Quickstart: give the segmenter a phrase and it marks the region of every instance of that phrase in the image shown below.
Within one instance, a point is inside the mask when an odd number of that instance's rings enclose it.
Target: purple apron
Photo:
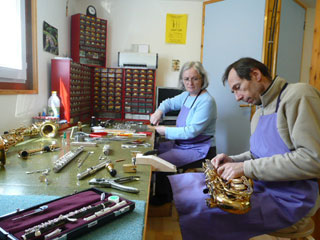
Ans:
[[[160,143],[158,149],[159,153],[158,156],[163,159],[179,167],[183,166],[190,163],[197,161],[206,157],[211,145],[211,140],[212,136],[204,135],[200,135],[191,139],[183,140],[169,141]],[[183,104],[178,115],[176,123],[176,127],[186,127],[186,120],[191,109],[193,105],[202,91],[201,90],[196,97],[190,108],[188,108]],[[185,104],[187,97],[184,102]]]
[[[246,240],[255,236],[268,233],[291,226],[303,217],[311,210],[315,203],[318,195],[318,184],[316,180],[282,181],[274,182],[254,181],[254,192],[251,198],[252,209],[247,213],[242,215],[230,214],[218,208],[208,208],[204,200],[209,197],[201,192],[206,188],[204,173],[187,173],[178,175],[168,176],[172,187],[174,201],[178,211],[181,231],[184,240],[190,239],[215,240],[229,240],[233,239],[242,240]],[[284,154],[290,151],[282,140],[277,130],[277,111],[280,99],[279,94],[277,107],[275,113],[261,117],[255,131],[250,139],[251,151],[254,156],[258,157],[268,157],[277,154]]]

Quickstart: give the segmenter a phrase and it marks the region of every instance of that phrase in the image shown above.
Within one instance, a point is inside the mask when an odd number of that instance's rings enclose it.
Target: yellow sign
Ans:
[[[183,44],[187,43],[186,42],[187,22],[188,15],[186,14],[167,14],[166,23],[166,43]]]

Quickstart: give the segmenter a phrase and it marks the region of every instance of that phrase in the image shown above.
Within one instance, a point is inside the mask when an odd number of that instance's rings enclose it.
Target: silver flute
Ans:
[[[36,237],[38,237],[64,225],[68,223],[69,222],[75,222],[80,218],[93,214],[105,208],[109,208],[109,206],[113,203],[109,201],[106,201],[94,206],[93,205],[89,205],[68,213],[42,223],[38,225],[32,227],[25,230],[25,234],[21,236],[25,240],[32,239]]]
[[[82,152],[83,152],[84,148],[85,147],[81,146],[68,152],[57,160],[54,164],[53,170],[56,174],[58,172],[70,162],[75,158]]]
[[[80,180],[90,175],[91,175],[101,169],[105,167],[106,167],[107,164],[110,163],[110,160],[107,160],[102,162],[97,165],[87,168],[86,170],[82,172],[77,174],[78,181],[79,180]]]

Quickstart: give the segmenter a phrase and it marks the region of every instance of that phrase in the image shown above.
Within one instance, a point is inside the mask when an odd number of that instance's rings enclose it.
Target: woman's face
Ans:
[[[184,72],[182,76],[184,86],[186,90],[187,91],[189,92],[191,96],[195,96],[199,93],[201,89],[203,84],[203,80],[200,74],[193,68],[193,67],[185,71]]]

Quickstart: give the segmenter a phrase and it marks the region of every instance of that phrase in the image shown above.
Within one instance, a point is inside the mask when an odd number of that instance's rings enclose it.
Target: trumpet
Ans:
[[[205,193],[209,193],[210,198],[206,199],[207,206],[210,208],[218,207],[223,210],[230,213],[237,214],[243,214],[248,212],[251,208],[250,199],[253,192],[253,181],[247,177],[243,176],[240,178],[233,179],[228,182],[224,180],[217,174],[216,170],[212,164],[210,160],[207,159],[203,164],[207,189],[204,190]]]
[[[24,137],[30,137],[39,135],[42,137],[50,138],[55,137],[58,131],[58,124],[55,123],[51,121],[47,121],[45,122],[39,123],[35,123],[28,127],[22,127],[15,129],[10,130],[6,133],[0,136],[0,165],[5,165],[6,161],[6,152],[10,147],[14,146],[18,143],[24,141]]]

